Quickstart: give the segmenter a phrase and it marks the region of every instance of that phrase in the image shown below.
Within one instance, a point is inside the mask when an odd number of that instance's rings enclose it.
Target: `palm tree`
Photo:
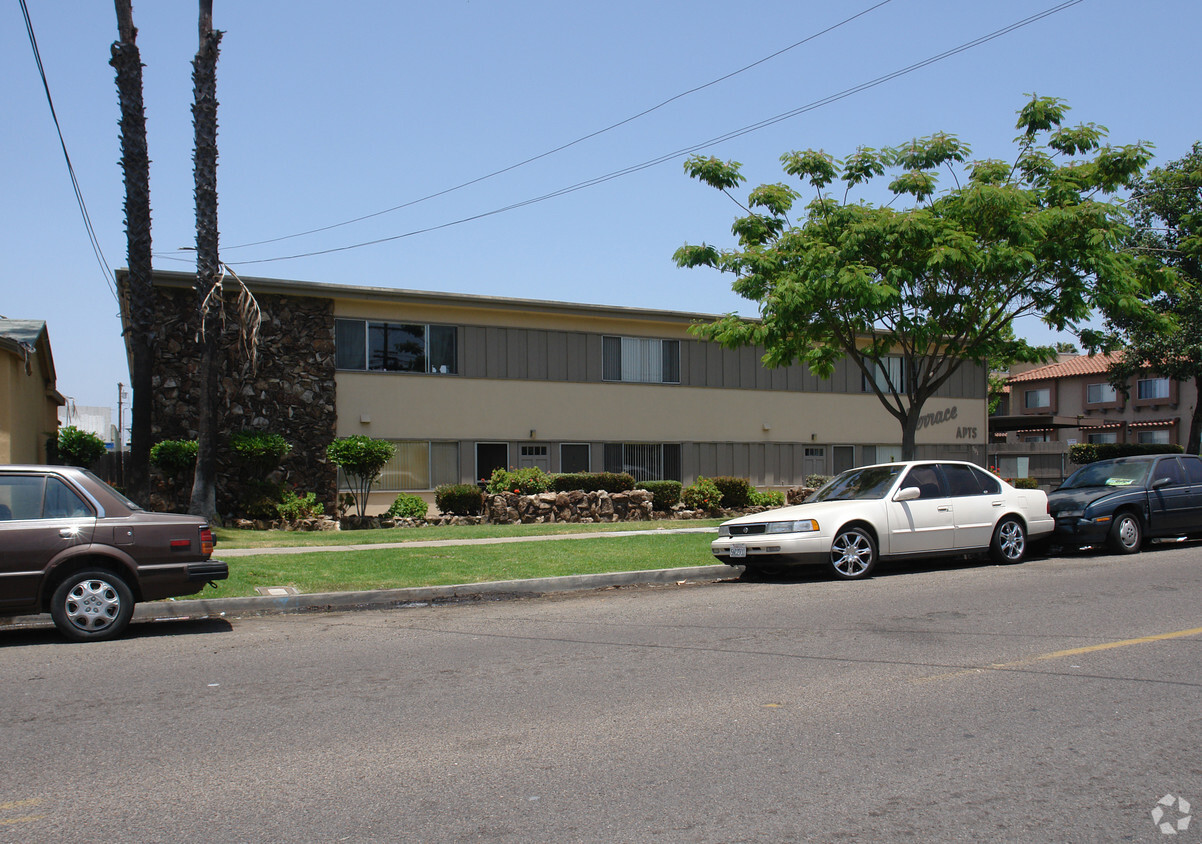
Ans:
[[[110,65],[115,68],[121,113],[122,165],[126,189],[125,210],[129,275],[124,295],[130,317],[127,341],[131,360],[131,384],[133,391],[131,437],[131,462],[126,480],[127,491],[145,505],[149,497],[149,452],[151,445],[152,403],[153,311],[151,218],[149,195],[149,163],[142,81],[142,65],[132,18],[132,0],[114,0],[120,38],[112,44]]]

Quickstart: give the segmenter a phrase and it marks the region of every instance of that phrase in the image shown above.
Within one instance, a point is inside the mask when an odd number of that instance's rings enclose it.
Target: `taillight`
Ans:
[[[211,530],[207,525],[200,528],[201,553],[206,557],[212,554],[214,549],[214,538]]]

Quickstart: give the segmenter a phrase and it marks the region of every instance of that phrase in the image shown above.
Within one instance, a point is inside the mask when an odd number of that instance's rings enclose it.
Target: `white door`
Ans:
[[[953,502],[947,495],[940,477],[933,464],[922,464],[911,468],[899,487],[898,491],[911,487],[918,487],[921,497],[907,501],[890,500],[888,504],[890,540],[889,554],[910,554],[953,550],[955,538],[955,524]]]

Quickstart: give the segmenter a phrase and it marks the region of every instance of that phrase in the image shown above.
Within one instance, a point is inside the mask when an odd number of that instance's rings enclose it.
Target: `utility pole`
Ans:
[[[125,484],[125,463],[123,411],[125,395],[124,383],[118,382],[118,405],[117,440],[115,444],[115,448],[117,455],[117,476],[118,482],[123,488]]]

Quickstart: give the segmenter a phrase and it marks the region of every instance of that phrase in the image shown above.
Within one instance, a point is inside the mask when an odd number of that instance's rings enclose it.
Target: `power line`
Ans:
[[[238,266],[277,262],[337,253],[398,240],[443,229],[493,216],[545,201],[619,178],[757,131],[838,101],[906,75],[994,40],[1080,3],[1085,0],[1066,0],[1061,3],[990,33],[900,69],[791,110],[696,144],[667,153],[639,164],[633,165],[541,195],[488,211],[444,223],[390,236],[343,246],[271,258],[236,262]]]
[[[730,79],[833,31],[887,4],[893,0],[883,0],[845,19],[756,61],[711,81],[684,91],[631,116],[527,159],[460,184],[389,208],[340,222],[296,233],[223,248],[226,253],[231,250],[269,244],[332,230],[387,214],[443,196],[509,172],[557,153],[635,121],[676,101]]]
[[[99,264],[104,279],[114,298],[118,299],[115,287],[115,281],[104,256],[97,236],[89,215],[81,189],[69,155],[59,120],[57,115],[38,47],[26,0],[19,0],[27,28],[27,32],[39,74],[42,81],[46,97],[59,139],[75,195],[94,254]]]

